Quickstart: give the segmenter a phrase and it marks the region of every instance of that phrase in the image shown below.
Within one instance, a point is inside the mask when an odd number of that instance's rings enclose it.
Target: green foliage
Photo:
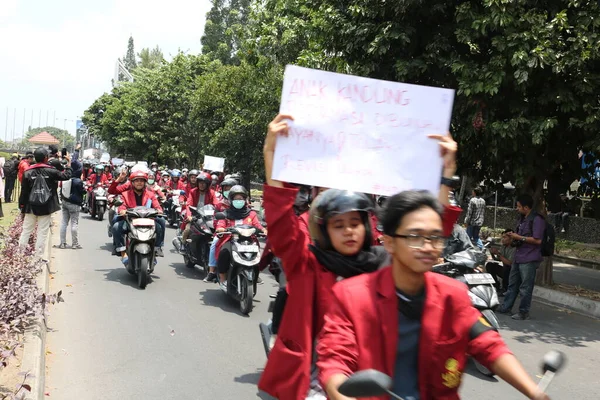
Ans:
[[[157,62],[159,49],[142,49],[134,83],[126,83],[97,99],[85,113],[84,120],[90,131],[119,154],[177,164],[197,165],[205,154],[226,157],[228,167],[256,176],[261,174],[261,148],[266,125],[277,111],[283,68],[288,63],[382,79],[457,89],[451,131],[460,144],[459,167],[475,171],[476,179],[500,179],[541,191],[541,182],[559,168],[568,180],[579,176],[578,149],[600,151],[600,114],[597,94],[600,88],[600,63],[599,9],[596,1],[561,0],[407,1],[352,0],[345,2],[329,0],[213,0],[202,39],[202,56],[178,55],[170,62]]]
[[[264,7],[257,7],[251,16],[250,56],[258,54],[283,63],[295,62],[306,66],[382,79],[457,89],[451,130],[460,143],[460,165],[464,168],[478,168],[480,178],[502,178],[520,183],[533,176],[539,182],[561,164],[576,179],[579,172],[577,156],[579,148],[600,149],[598,94],[600,75],[597,66],[600,60],[599,9],[596,1],[553,0],[541,1],[526,0],[512,1],[490,0],[481,2],[465,1],[399,1],[354,0],[342,3],[332,0],[264,0]]]
[[[130,36],[129,40],[128,41],[128,45],[126,54],[123,60],[123,63],[129,72],[131,72],[136,68],[137,64],[136,58],[135,55],[134,42],[133,37]]]
[[[160,67],[165,60],[162,51],[157,45],[154,49],[147,48],[143,48],[138,55],[139,59],[139,63],[136,68],[156,69]]]
[[[212,0],[213,5],[211,9],[207,14],[204,34],[201,39],[202,47],[202,53],[213,60],[219,60],[223,64],[229,64],[238,65],[240,61],[238,55],[242,41],[242,36],[248,22],[248,16],[250,8],[250,0]]]

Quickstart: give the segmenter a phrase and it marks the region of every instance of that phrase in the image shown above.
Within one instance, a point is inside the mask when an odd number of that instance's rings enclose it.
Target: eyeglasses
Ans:
[[[393,234],[392,237],[398,238],[402,238],[406,240],[409,247],[417,249],[423,247],[426,240],[430,242],[434,248],[439,249],[445,248],[447,241],[447,237],[441,236],[427,236],[414,234],[404,235],[397,234]]]

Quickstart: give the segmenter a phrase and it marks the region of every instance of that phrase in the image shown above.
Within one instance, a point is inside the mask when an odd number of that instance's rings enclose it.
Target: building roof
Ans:
[[[57,144],[61,142],[49,133],[45,131],[44,131],[30,138],[28,141],[33,144]]]

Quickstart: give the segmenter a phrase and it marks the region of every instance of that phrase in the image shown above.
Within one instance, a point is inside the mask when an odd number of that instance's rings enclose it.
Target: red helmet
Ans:
[[[137,170],[139,171],[132,172],[129,177],[129,180],[132,181],[136,179],[143,179],[146,181],[148,181],[148,174],[145,172],[141,170]]]
[[[204,181],[206,184],[210,186],[212,184],[212,180],[211,176],[207,173],[206,172],[202,172],[197,176],[198,182]]]

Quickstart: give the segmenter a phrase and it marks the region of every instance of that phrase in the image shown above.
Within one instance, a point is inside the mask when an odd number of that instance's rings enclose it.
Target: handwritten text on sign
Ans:
[[[454,94],[454,90],[391,82],[315,70],[292,66],[286,66],[280,112],[294,116],[288,138],[278,138],[273,170],[274,179],[288,182],[378,194],[389,195],[408,189],[424,189],[436,193],[439,189],[442,165],[437,142],[427,138],[428,133],[445,134],[449,129]]]

